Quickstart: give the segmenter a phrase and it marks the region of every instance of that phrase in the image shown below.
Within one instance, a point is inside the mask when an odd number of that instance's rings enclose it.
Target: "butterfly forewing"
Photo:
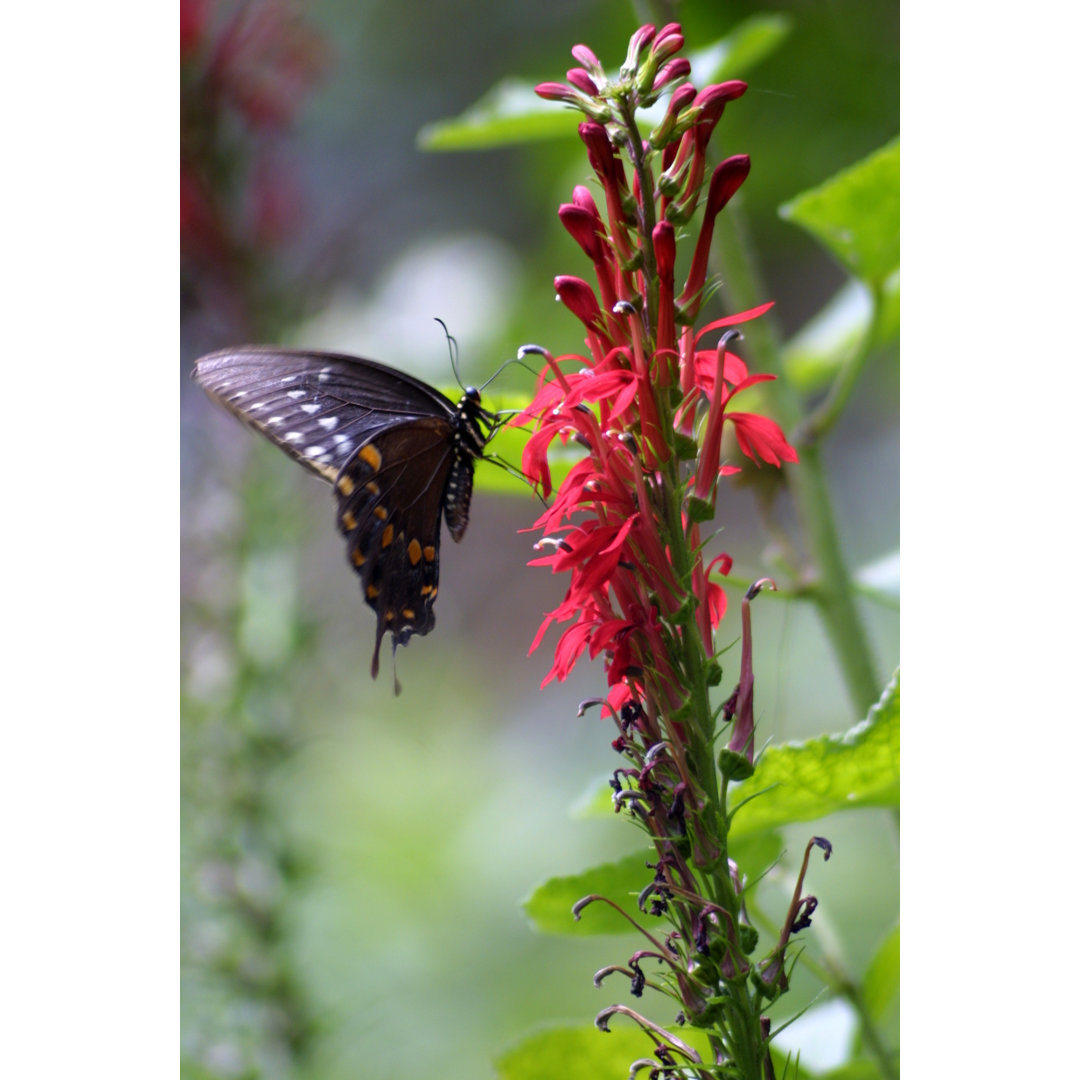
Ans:
[[[195,378],[210,396],[314,472],[333,483],[339,470],[369,438],[388,426],[423,416],[438,415],[453,418],[455,406],[435,389],[383,365],[339,354],[248,347],[212,354],[196,362]]]
[[[418,380],[372,361],[340,354],[246,346],[209,355],[196,362],[195,377],[212,398],[333,486],[338,499],[338,525],[346,539],[348,562],[359,575],[366,602],[375,610],[378,622],[372,673],[377,674],[381,638],[389,630],[394,647],[431,630],[435,623],[433,605],[438,589],[441,519],[444,515],[453,539],[460,540],[467,525],[475,458],[481,456],[496,419],[481,409],[479,393],[470,389],[456,407],[442,394]]]

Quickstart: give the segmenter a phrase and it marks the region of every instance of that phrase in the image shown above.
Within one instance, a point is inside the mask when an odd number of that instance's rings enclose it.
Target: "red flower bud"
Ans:
[[[584,280],[573,276],[565,275],[554,278],[555,291],[560,301],[590,329],[598,329],[601,325],[601,312],[593,290]]]
[[[682,49],[684,41],[679,24],[672,23],[662,29],[657,35],[653,49],[653,55],[659,63],[674,55]]]
[[[572,200],[573,204],[587,211],[595,218],[599,219],[599,212],[590,190],[585,185],[576,185],[574,189]]]
[[[653,231],[653,242],[657,265],[658,274],[662,281],[667,281],[673,278],[676,253],[675,230],[669,222],[663,221],[656,225]]]
[[[597,87],[590,75],[584,68],[573,68],[567,71],[568,82],[584,93],[595,97],[599,92]]]
[[[594,121],[585,121],[579,125],[579,133],[586,146],[588,159],[591,166],[605,185],[616,178],[616,166],[613,149],[605,127]]]
[[[716,217],[745,180],[750,168],[750,158],[746,155],[736,155],[727,159],[716,168],[711,179],[707,204],[687,281],[680,299],[680,305],[685,308],[691,321],[695,317],[700,304]]]
[[[571,55],[577,60],[594,75],[602,75],[603,71],[601,63],[596,55],[585,44],[576,44],[571,50]]]
[[[688,76],[691,70],[691,62],[682,56],[667,63],[659,72],[653,84],[653,89],[658,90],[669,83]]]
[[[574,204],[562,204],[559,208],[558,215],[563,225],[582,248],[587,257],[595,261],[602,251],[597,237],[598,215]]]
[[[570,86],[555,82],[544,82],[534,87],[534,92],[542,98],[549,100],[575,102],[578,100],[578,96]]]
[[[750,170],[750,159],[748,155],[735,155],[728,158],[715,168],[710,185],[705,216],[714,218],[730,200],[745,180]]]
[[[637,29],[630,38],[627,59],[636,65],[636,60],[640,50],[649,45],[656,35],[656,27],[651,24],[645,24]]]

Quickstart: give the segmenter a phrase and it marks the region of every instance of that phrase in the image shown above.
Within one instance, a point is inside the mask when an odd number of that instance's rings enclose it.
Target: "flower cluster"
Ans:
[[[587,353],[556,358],[537,348],[546,361],[535,399],[515,423],[536,422],[523,455],[523,470],[549,496],[552,488],[548,452],[554,440],[574,441],[586,450],[538,522],[552,550],[533,563],[572,573],[565,601],[545,618],[533,648],[553,622],[575,621],[562,635],[548,679],[564,679],[582,653],[606,655],[612,709],[646,692],[669,711],[685,703],[685,673],[678,669],[680,611],[693,606],[702,640],[711,655],[713,631],[726,610],[724,592],[708,575],[727,572],[731,559],[721,554],[704,567],[699,524],[712,517],[719,479],[739,471],[738,465],[721,462],[721,435],[728,425],[746,457],[775,466],[798,459],[776,422],[764,416],[730,408],[735,395],[774,376],[748,373],[746,363],[727,347],[737,330],[706,348],[707,336],[762,315],[770,304],[694,327],[706,290],[708,260],[715,219],[746,178],[751,163],[746,155],[731,156],[710,170],[705,152],[726,104],[744,94],[747,84],[733,80],[698,90],[684,81],[671,93],[663,120],[643,141],[633,120],[635,110],[655,103],[661,91],[689,75],[689,62],[675,55],[684,43],[678,25],[644,27],[635,34],[619,80],[608,81],[596,56],[581,44],[572,53],[583,66],[567,72],[567,84],[543,83],[538,94],[576,106],[589,116],[578,128],[603,194],[604,214],[584,185],[559,210],[560,220],[593,264],[597,289],[578,276],[555,277],[556,295],[584,325]],[[689,221],[703,200],[703,213],[688,272],[676,292],[676,229]],[[671,530],[679,530],[692,558],[689,578],[671,557]]]
[[[725,552],[708,557],[702,527],[714,517],[722,481],[741,468],[724,453],[776,468],[799,459],[778,425],[768,417],[733,407],[737,395],[774,377],[752,373],[732,348],[740,324],[765,314],[770,304],[696,325],[709,291],[708,266],[716,219],[744,182],[751,166],[745,154],[709,163],[709,142],[727,104],[744,95],[746,84],[734,81],[694,89],[678,24],[638,29],[619,74],[609,78],[592,50],[578,44],[566,83],[543,83],[536,92],[586,114],[578,129],[598,183],[599,200],[583,185],[559,211],[560,220],[591,262],[596,286],[577,276],[555,277],[556,295],[585,327],[584,352],[556,357],[538,345],[521,350],[544,358],[533,403],[513,422],[532,425],[521,468],[551,502],[534,526],[543,532],[534,564],[571,575],[565,598],[542,622],[533,649],[552,625],[566,623],[544,683],[565,679],[581,656],[604,657],[608,691],[592,702],[617,723],[616,749],[628,761],[613,776],[616,809],[628,808],[655,844],[654,877],[638,898],[643,914],[668,918],[674,930],[661,939],[632,920],[650,946],[597,975],[625,974],[635,997],[651,986],[680,1003],[682,1020],[706,1029],[724,1076],[759,1077],[768,1069],[768,1002],[786,988],[785,951],[788,935],[805,926],[815,901],[797,896],[790,928],[764,961],[753,962],[758,933],[746,922],[739,869],[728,857],[728,784],[747,778],[754,770],[753,675],[749,603],[771,580],[756,582],[742,602],[742,660],[738,684],[721,706],[713,707],[709,690],[723,681],[713,636],[728,606],[721,582],[733,564]],[[599,1027],[617,1012],[632,1018],[655,1041],[654,1075],[665,1074],[680,1057],[693,1066],[702,1060],[687,1043],[622,1004],[600,1014]],[[581,457],[553,492],[552,451],[560,445],[580,447]],[[662,97],[668,95],[661,121],[644,136],[636,114]],[[715,755],[718,721],[730,727],[718,774]],[[677,245],[684,233],[693,249],[680,274]],[[649,957],[660,966],[656,980],[646,978],[640,964]],[[590,895],[574,911],[603,899]]]

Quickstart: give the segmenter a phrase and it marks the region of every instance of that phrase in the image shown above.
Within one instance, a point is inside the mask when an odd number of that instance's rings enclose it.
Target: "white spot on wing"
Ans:
[[[280,416],[271,416],[266,422],[270,425],[277,425],[283,422],[284,417]]]
[[[331,375],[331,367],[327,367],[320,370],[318,377],[320,382],[324,382],[328,381]]]
[[[320,457],[328,455],[328,450],[322,446],[316,445],[314,446],[310,446],[306,448],[306,453],[312,457]]]
[[[338,420],[338,416],[329,416],[327,417],[322,417],[317,420],[318,424],[326,430],[331,431],[337,426]]]
[[[292,431],[285,434],[284,438],[285,441],[294,442],[302,440],[304,436],[301,432]]]
[[[319,411],[320,407],[318,404],[312,403],[307,403],[300,406],[302,411],[310,415]]]
[[[292,390],[287,392],[287,396],[292,399],[298,399],[304,397],[307,393],[303,390]]]

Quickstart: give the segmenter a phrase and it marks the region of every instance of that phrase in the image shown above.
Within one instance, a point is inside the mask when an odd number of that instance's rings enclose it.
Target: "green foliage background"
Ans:
[[[538,691],[555,639],[525,656],[542,614],[560,600],[564,583],[524,565],[533,554],[527,529],[539,510],[524,496],[479,494],[463,545],[444,544],[437,631],[397,655],[403,695],[368,677],[374,622],[344,564],[328,491],[186,388],[183,403],[183,1043],[185,1076],[407,1078],[485,1076],[526,1030],[548,1024],[586,1025],[598,1008],[627,997],[624,986],[592,987],[592,971],[631,952],[628,937],[536,935],[519,906],[539,883],[636,852],[640,837],[621,818],[570,815],[617,763],[599,718],[575,719],[576,703],[602,687],[601,668],[581,664],[568,684]],[[444,384],[451,381],[436,314],[460,337],[466,377],[479,382],[529,340],[561,353],[580,346],[579,326],[552,301],[551,277],[587,269],[554,214],[585,175],[585,158],[574,138],[477,153],[421,152],[415,141],[422,126],[460,114],[507,74],[533,82],[561,77],[579,40],[616,66],[637,19],[627,3],[351,3],[323,0],[307,9],[335,50],[330,76],[303,112],[289,150],[305,188],[305,229],[282,259],[305,317],[289,329],[291,340],[372,355]],[[749,152],[754,163],[743,201],[781,327],[793,334],[844,285],[843,270],[777,208],[885,145],[898,131],[898,5],[870,0],[771,4],[791,22],[785,43],[747,75],[751,91],[727,110],[719,132],[725,152]],[[812,867],[811,888],[820,901],[813,932],[857,976],[868,970],[887,988],[898,911],[896,825],[890,810],[861,808],[781,831],[780,873],[760,890],[760,905],[779,919],[790,874],[811,831],[834,841],[834,859]],[[891,344],[877,353],[826,451],[847,557],[855,568],[889,557],[897,549],[898,369]],[[754,607],[760,737],[782,742],[847,731],[856,721],[813,611],[764,593]],[[720,506],[721,540],[741,578],[759,575],[768,543],[748,494],[736,491]],[[685,2],[674,7],[692,49],[711,43],[761,6],[750,3]],[[883,688],[898,660],[898,626],[894,606],[865,605]],[[191,312],[182,330],[187,357],[231,343],[206,313]],[[820,985],[804,971],[785,1005],[788,1014],[809,1003]],[[895,1038],[897,1003],[880,988],[875,1007]],[[495,384],[512,393],[531,381],[513,368]]]

